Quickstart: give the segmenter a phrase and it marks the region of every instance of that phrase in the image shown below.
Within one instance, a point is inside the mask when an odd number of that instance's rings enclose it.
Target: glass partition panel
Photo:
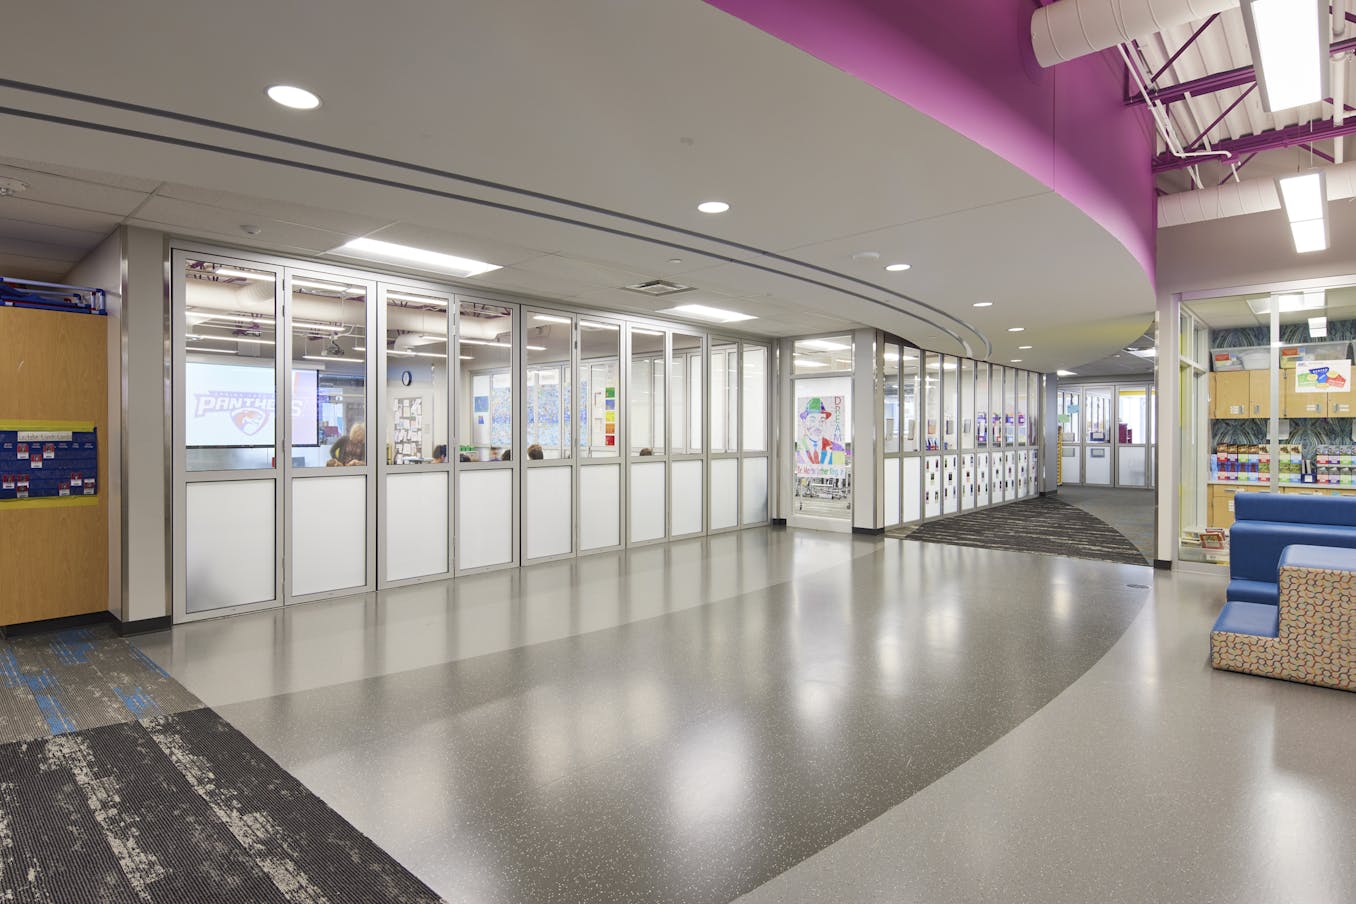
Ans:
[[[292,342],[290,379],[292,427],[291,461],[294,467],[362,466],[367,462],[366,343],[367,289],[332,278],[290,277]]]
[[[1106,443],[1110,441],[1110,429],[1112,414],[1112,396],[1111,389],[1107,387],[1087,387],[1084,391],[1086,441],[1090,443]]]
[[[579,453],[581,458],[618,457],[618,440],[620,329],[617,325],[581,320],[579,324],[578,418],[579,428]]]
[[[1148,387],[1120,387],[1117,394],[1118,429],[1117,442],[1124,444],[1141,444],[1146,443],[1148,419]]]
[[[385,376],[387,413],[384,442],[386,463],[396,465],[448,461],[449,425],[448,421],[449,361],[449,298],[401,289],[385,291]]]
[[[959,366],[956,357],[945,356],[942,363],[943,413],[943,448],[953,452],[957,447],[958,413],[958,382]]]
[[[1040,406],[1042,389],[1041,376],[1034,372],[1027,372],[1029,390],[1028,397],[1027,428],[1028,445],[1037,445],[1039,441],[1038,426],[1040,418]]]
[[[1028,395],[1029,391],[1028,382],[1028,374],[1024,371],[1015,371],[1016,397],[1016,436],[1018,445],[1026,446],[1028,442]]]
[[[1009,448],[1015,446],[1016,442],[1016,378],[1017,372],[1010,368],[1004,367],[1003,372],[1004,445]]]
[[[833,372],[850,372],[852,368],[852,337],[848,335],[823,338],[797,340],[794,345],[793,362],[793,374],[812,376]]]
[[[737,343],[714,339],[711,348],[711,452],[735,452],[738,447],[738,391],[739,385]]]
[[[279,407],[276,392],[276,278],[273,273],[191,259],[185,263],[185,320],[184,345],[185,429],[186,461],[188,471],[256,469],[272,468],[279,433],[277,415]]]
[[[942,392],[941,367],[941,355],[927,351],[924,355],[925,363],[924,372],[925,416],[925,440],[924,451],[929,452],[940,451],[941,445]]]
[[[974,426],[975,410],[975,362],[971,359],[961,359],[959,372],[961,405],[960,440],[962,449],[968,451],[975,449],[975,430]]]
[[[629,397],[631,455],[636,456],[663,455],[665,448],[665,332],[632,326],[630,330],[631,343],[630,376],[627,389]]]
[[[883,413],[882,436],[885,453],[899,452],[900,448],[900,417],[901,413],[900,396],[900,347],[898,343],[887,342],[884,347],[883,356]]]
[[[513,312],[509,307],[479,302],[464,302],[459,305],[458,324],[458,349],[459,459],[466,462],[504,461],[506,451],[511,461],[513,436],[513,391],[512,368]]]
[[[1081,421],[1080,400],[1080,394],[1077,388],[1057,391],[1058,426],[1066,442],[1080,443],[1080,425]]]
[[[524,347],[524,391],[525,395],[524,454],[528,460],[569,458],[572,453],[571,382],[571,340],[573,329],[571,318],[555,314],[534,313],[526,315],[527,330]]]
[[[764,346],[745,343],[743,347],[743,424],[742,447],[744,451],[767,451],[767,382],[769,349]]]
[[[980,449],[988,448],[990,441],[990,426],[992,409],[991,398],[990,364],[978,361],[975,366],[975,436],[976,446]]]
[[[673,454],[700,454],[703,450],[703,357],[701,336],[673,333],[672,338],[672,350],[670,368],[670,443]]]
[[[902,449],[906,452],[916,452],[919,448],[919,417],[920,409],[919,386],[920,363],[917,350],[905,346],[901,351],[900,410],[901,424],[900,428]]]

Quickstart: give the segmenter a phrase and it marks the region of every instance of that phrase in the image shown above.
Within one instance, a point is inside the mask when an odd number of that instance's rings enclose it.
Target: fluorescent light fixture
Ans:
[[[272,85],[267,90],[267,94],[274,102],[292,109],[307,110],[314,109],[320,106],[321,102],[319,97],[306,89],[290,85]]]
[[[1263,98],[1263,109],[1272,113],[1323,101],[1328,95],[1329,45],[1329,16],[1327,0],[1245,0],[1241,3],[1246,32]]]
[[[362,294],[366,292],[365,287],[338,283],[321,282],[312,280],[293,278],[291,284],[293,288],[308,288],[334,292],[340,292],[350,294]]]
[[[205,323],[212,320],[224,320],[232,322],[265,325],[273,325],[275,321],[272,317],[238,315],[232,314],[213,314],[206,314],[204,321],[203,319],[200,323]],[[190,312],[196,314],[202,314],[206,313],[199,310]]]
[[[801,359],[794,362],[796,367],[803,367],[818,368],[829,367],[828,363],[809,359]]]
[[[1277,306],[1280,313],[1289,313],[1307,310],[1319,310],[1325,308],[1326,298],[1326,290],[1311,290],[1301,293],[1293,293],[1274,296],[1277,301]],[[1253,313],[1260,316],[1269,314],[1271,309],[1271,297],[1249,299],[1248,304]]]
[[[570,318],[561,316],[542,314],[535,314],[533,319],[539,321],[551,323],[568,324],[572,322]]]
[[[800,340],[795,344],[799,347],[815,350],[830,351],[840,351],[849,350],[852,346],[823,339],[811,339],[809,340]]]
[[[596,331],[617,331],[621,328],[614,324],[591,323],[581,322],[580,325],[581,329]]]
[[[429,342],[446,342],[448,337],[447,336],[427,335],[421,335],[419,338]]]
[[[1029,350],[1034,347],[1030,345],[1022,345],[1017,347],[1020,350]]]
[[[190,346],[186,346],[186,351],[193,352],[235,355],[239,353],[235,350]]]
[[[1296,253],[1308,253],[1326,250],[1329,244],[1325,219],[1290,223]]]
[[[992,306],[994,302],[989,302],[976,302],[971,306],[978,308],[984,308]]]
[[[213,271],[214,275],[249,279],[274,282],[276,277],[270,273],[260,273],[226,267],[218,267]]]
[[[405,245],[366,238],[358,238],[344,244],[334,252],[367,259],[413,265],[419,268],[449,273],[466,279],[502,268],[498,265]]]
[[[448,357],[446,353],[426,352],[422,352],[416,351],[409,353],[415,356],[429,357],[434,358],[445,359]]]
[[[730,209],[730,205],[722,201],[706,201],[699,204],[697,208],[700,212],[710,214],[717,214],[726,212]]]
[[[526,345],[525,348],[527,350],[538,351],[542,351],[546,350],[546,347],[533,345]]]
[[[911,269],[911,265],[906,263],[898,263],[885,266],[885,270],[891,272],[902,272]]]
[[[1157,355],[1157,348],[1139,349],[1128,347],[1123,350],[1134,356],[1142,358],[1155,358]]]
[[[511,348],[511,344],[502,342],[476,339],[461,337],[458,341],[464,345],[474,345],[489,346],[503,348]]]
[[[1327,334],[1327,320],[1326,316],[1308,317],[1308,329],[1311,338],[1326,338]]]
[[[474,356],[464,355],[459,355],[459,359],[464,361],[469,360],[474,360]]]
[[[1022,363],[1022,359],[1010,359],[1010,363]]]
[[[1007,330],[1009,332],[1020,332],[1024,331],[1024,327],[1012,327]]]
[[[630,332],[634,335],[660,336],[664,335],[662,331],[658,331],[635,327],[633,327]]]
[[[448,305],[448,300],[441,298],[412,295],[387,291],[386,296],[387,300],[406,301],[445,307]]]
[[[233,335],[220,336],[204,334],[186,333],[185,338],[191,340],[247,342],[259,344],[271,345],[275,344],[274,340],[249,336]]]
[[[1076,372],[1061,369],[1056,371],[1056,375],[1060,377],[1066,377],[1077,376]]]
[[[699,304],[685,304],[660,311],[660,313],[674,314],[719,323],[729,323],[757,319],[754,315],[749,315]]]
[[[1277,178],[1278,192],[1281,196],[1297,253],[1304,253],[1326,250],[1329,244],[1326,217],[1326,183],[1324,173],[1318,169],[1303,173]]]
[[[350,327],[338,325],[317,323],[306,321],[293,321],[294,331],[343,333]]]

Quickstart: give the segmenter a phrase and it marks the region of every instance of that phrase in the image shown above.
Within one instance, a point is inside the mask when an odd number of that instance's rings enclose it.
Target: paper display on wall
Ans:
[[[843,424],[844,396],[806,396],[797,398],[798,425],[797,429],[796,466],[797,476],[803,478],[844,478],[848,476],[849,454],[843,439]]]
[[[1310,361],[1297,363],[1295,370],[1295,392],[1300,393],[1325,393],[1348,392],[1351,387],[1351,374],[1352,362],[1348,360],[1332,360],[1328,361]]]

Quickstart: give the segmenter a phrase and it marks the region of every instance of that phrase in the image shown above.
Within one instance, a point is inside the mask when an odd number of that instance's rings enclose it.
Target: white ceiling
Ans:
[[[956,333],[978,353],[991,341],[995,360],[1048,371],[1107,353],[1137,337],[1153,314],[1150,281],[1122,246],[1072,205],[996,156],[874,89],[696,0],[444,3],[395,14],[388,7],[342,0],[316,16],[314,5],[241,0],[229,12],[209,2],[96,4],[53,0],[14,11],[11,33],[62,35],[60,55],[42,40],[10,41],[0,59],[0,78],[82,94],[76,99],[0,85],[0,107],[146,133],[139,137],[0,113],[6,175],[31,184],[19,198],[0,199],[0,273],[55,279],[118,222],[306,255],[324,254],[357,234],[413,244],[505,265],[474,283],[590,305],[644,312],[696,300],[755,314],[745,331],[786,336],[868,322],[940,350],[957,352]],[[279,81],[311,86],[326,102],[310,114],[288,111],[267,102],[262,89]],[[657,276],[683,282],[698,291],[657,301],[618,289],[620,285]],[[93,96],[257,130],[253,135],[90,101]],[[734,209],[718,218],[699,214],[697,201],[727,199]],[[388,159],[382,162],[296,144],[298,139]],[[410,164],[485,181],[480,184],[397,165]],[[894,259],[914,264],[906,274],[882,271]],[[250,159],[205,148],[226,148],[279,159]],[[875,262],[854,261],[860,250],[880,253]],[[262,227],[253,240],[240,231],[245,224]],[[300,170],[282,160],[336,171]]]

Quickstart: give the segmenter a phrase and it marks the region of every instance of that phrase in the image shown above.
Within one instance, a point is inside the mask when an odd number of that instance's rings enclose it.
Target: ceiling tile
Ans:
[[[126,216],[138,207],[148,196],[148,192],[107,186],[97,182],[40,172],[10,165],[0,164],[0,176],[16,179],[28,184],[29,188],[19,197],[24,200],[34,200],[87,210]]]

